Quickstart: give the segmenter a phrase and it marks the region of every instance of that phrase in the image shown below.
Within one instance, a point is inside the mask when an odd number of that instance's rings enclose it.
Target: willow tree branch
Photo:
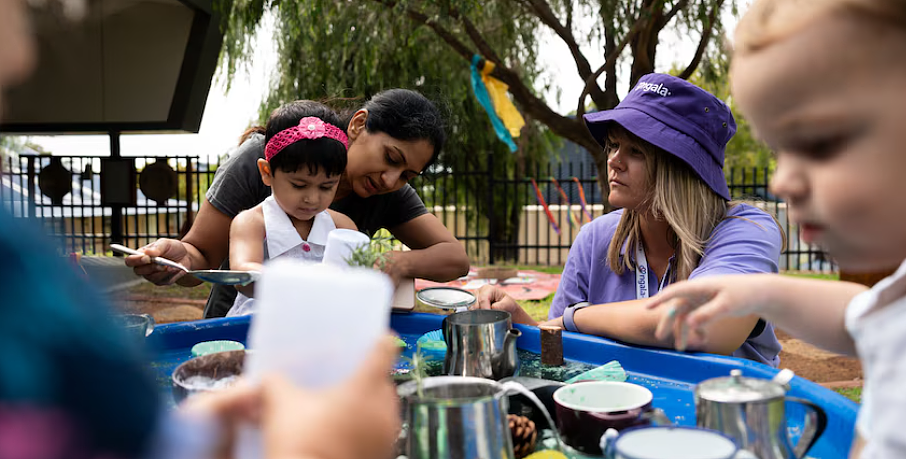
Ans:
[[[470,63],[474,52],[457,38],[454,34],[436,22],[432,20],[426,15],[410,8],[405,8],[406,15],[412,20],[425,25],[430,28],[456,52]],[[382,4],[391,8],[397,8],[397,2],[393,0],[372,0],[378,3]]]
[[[708,17],[708,24],[704,29],[699,44],[693,57],[689,64],[678,77],[683,79],[688,79],[695,71],[699,65],[712,36],[718,14],[725,0],[719,0],[716,5],[714,5]]]
[[[499,56],[486,40],[477,28],[468,17],[461,15],[458,10],[453,9],[450,13],[450,16],[460,20],[464,27],[466,32],[470,39],[475,45],[479,51],[485,58],[489,59],[497,65],[503,65],[502,59]]]
[[[509,91],[518,105],[535,119],[549,127],[555,134],[571,140],[586,148],[595,148],[596,144],[581,122],[561,115],[552,110],[543,100],[534,95],[532,90],[524,83],[517,73],[508,67],[501,60],[495,60],[496,54],[471,24],[474,33],[469,36],[481,52],[486,53],[480,48],[484,48],[489,52],[484,56],[495,63],[495,67],[491,75],[508,85]],[[429,27],[456,52],[467,62],[471,62],[474,52],[448,30],[422,13],[405,7],[405,13],[411,20]],[[394,0],[372,0],[385,6],[396,7],[398,3]],[[463,21],[468,33],[471,21]],[[458,17],[458,12],[453,11],[450,15]]]
[[[667,24],[682,10],[688,6],[689,2],[688,0],[680,0],[674,4],[673,8],[665,14],[661,22],[659,29],[663,28]]]
[[[585,99],[588,95],[592,84],[596,82],[597,78],[608,68],[608,64],[613,60],[617,59],[636,34],[638,33],[645,21],[645,13],[641,13],[637,18],[628,32],[614,49],[610,53],[606,55],[604,64],[599,68],[585,80],[585,85],[579,98],[576,113],[577,119],[581,119],[585,112]]]
[[[582,52],[569,26],[564,26],[559,20],[546,0],[526,0],[526,2],[535,13],[535,16],[556,33],[567,46],[575,62],[579,76],[584,80],[588,78],[593,73],[589,62],[586,57]],[[589,89],[589,93],[596,104],[601,105],[605,104],[606,99],[603,91],[594,79],[592,87]],[[571,11],[569,15],[571,19]]]
[[[571,1],[567,3],[566,8],[567,17],[566,20],[566,25],[565,25],[568,30],[572,30],[573,18],[573,4]]]

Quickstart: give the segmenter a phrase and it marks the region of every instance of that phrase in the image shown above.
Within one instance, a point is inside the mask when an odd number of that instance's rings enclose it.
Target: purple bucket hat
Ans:
[[[682,79],[668,75],[652,73],[641,77],[633,89],[614,109],[584,115],[585,122],[593,137],[604,146],[609,122],[615,122],[638,137],[681,159],[692,168],[711,189],[726,200],[730,200],[730,195],[723,171],[726,144],[736,132],[736,123],[728,106],[712,94]]]

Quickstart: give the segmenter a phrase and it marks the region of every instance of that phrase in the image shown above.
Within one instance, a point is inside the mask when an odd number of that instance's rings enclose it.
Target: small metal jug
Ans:
[[[497,380],[515,375],[519,366],[516,342],[521,333],[518,329],[513,329],[510,312],[494,310],[470,310],[455,313],[444,318],[442,329],[447,348],[444,362],[444,374],[451,375],[471,376]]]
[[[401,401],[403,428],[401,436],[401,453],[409,459],[515,459],[507,415],[509,406],[508,395],[518,393],[530,399],[546,418],[550,425],[554,425],[549,413],[541,401],[530,391],[520,384],[512,381],[502,383],[481,378],[450,376],[441,376],[410,381],[398,387],[398,391]],[[555,429],[554,434],[559,448],[561,444]]]
[[[792,371],[783,370],[772,380],[744,377],[740,370],[732,370],[730,376],[706,380],[695,388],[697,426],[719,431],[735,439],[743,449],[755,454],[759,459],[802,459],[826,428],[827,418],[821,407],[807,400],[786,396],[787,389],[786,385],[792,377]],[[795,402],[805,406],[808,411],[799,441],[794,448],[789,437],[785,412],[785,402]]]

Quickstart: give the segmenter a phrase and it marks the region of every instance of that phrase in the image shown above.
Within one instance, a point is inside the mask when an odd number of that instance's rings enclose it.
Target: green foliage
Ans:
[[[26,138],[18,136],[0,135],[0,161],[4,162],[13,155],[17,155],[26,145]]]
[[[861,403],[862,395],[862,387],[856,387],[854,388],[842,388],[834,389],[834,391],[848,398],[856,403]]]
[[[787,271],[782,274],[788,276],[805,278],[809,279],[828,280],[835,280],[835,281],[840,279],[839,273],[823,273],[817,272],[795,271]]]
[[[353,250],[349,258],[345,259],[349,266],[356,267],[377,267],[382,270],[386,262],[386,253],[392,250],[392,237],[388,236],[377,236],[372,238],[369,244],[363,244]]]

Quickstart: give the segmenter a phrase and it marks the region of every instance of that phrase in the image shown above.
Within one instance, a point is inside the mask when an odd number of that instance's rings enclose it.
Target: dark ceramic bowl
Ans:
[[[618,431],[633,427],[651,424],[651,416],[653,395],[647,388],[630,383],[607,381],[584,381],[560,387],[552,396],[556,406],[558,430],[564,442],[582,453],[601,455],[600,439],[608,429],[612,428]]]
[[[175,401],[179,403],[189,396],[197,393],[221,390],[207,385],[201,385],[193,384],[193,377],[201,377],[216,381],[229,377],[237,377],[242,374],[246,350],[236,350],[209,354],[194,358],[179,365],[172,374],[172,390]]]

